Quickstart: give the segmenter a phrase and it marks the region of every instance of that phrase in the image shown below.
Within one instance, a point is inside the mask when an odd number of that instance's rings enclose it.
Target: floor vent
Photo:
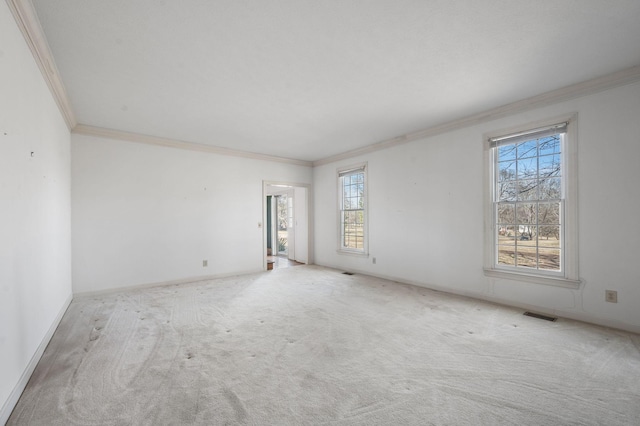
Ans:
[[[554,322],[557,320],[557,317],[553,317],[540,314],[527,311],[528,312],[524,312],[524,315],[527,316],[545,320],[549,321]]]
[[[354,273],[350,272],[344,272],[341,274],[348,275],[354,275]]]

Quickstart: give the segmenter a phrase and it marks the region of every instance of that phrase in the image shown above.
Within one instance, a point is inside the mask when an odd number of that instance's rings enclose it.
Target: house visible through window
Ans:
[[[565,173],[563,165],[564,140],[567,129],[567,122],[553,126],[491,139],[492,160],[493,162],[494,268],[527,272],[563,273],[565,248],[564,238],[565,230],[564,181]]]
[[[340,250],[366,254],[366,228],[365,224],[366,218],[366,165],[361,165],[357,167],[339,171],[339,189],[340,229]]]

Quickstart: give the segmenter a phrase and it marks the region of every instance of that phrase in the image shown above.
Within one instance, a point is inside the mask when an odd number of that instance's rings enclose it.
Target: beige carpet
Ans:
[[[8,423],[12,425],[159,425],[212,424],[296,425],[313,424],[352,425],[378,424],[437,425],[563,425],[568,424],[637,425],[640,421],[640,336],[561,319],[554,323],[522,316],[522,311],[359,275],[345,276],[338,271],[310,266],[302,266],[246,276],[183,285],[131,291],[74,300],[52,340]]]

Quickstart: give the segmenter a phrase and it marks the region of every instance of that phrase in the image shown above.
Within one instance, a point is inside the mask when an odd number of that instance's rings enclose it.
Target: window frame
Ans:
[[[578,183],[577,166],[577,113],[562,116],[490,132],[483,135],[484,151],[484,217],[485,221],[484,234],[485,245],[484,254],[484,274],[489,277],[571,288],[579,288],[580,284],[578,269],[578,236],[577,187]],[[562,140],[561,154],[562,186],[561,205],[563,209],[561,217],[563,221],[561,228],[562,235],[561,244],[562,268],[560,272],[531,269],[520,269],[498,266],[497,257],[496,227],[497,223],[495,211],[495,181],[497,162],[492,143],[492,139],[513,135],[551,126],[567,122],[566,132]]]
[[[368,210],[369,201],[368,192],[368,162],[364,162],[344,167],[338,168],[336,172],[337,180],[337,233],[338,245],[337,252],[340,254],[368,257],[368,221],[369,223]],[[343,237],[344,234],[342,216],[344,210],[343,207],[343,178],[359,172],[362,172],[364,176],[363,195],[363,208],[358,210],[362,210],[363,214],[363,249],[345,247]]]

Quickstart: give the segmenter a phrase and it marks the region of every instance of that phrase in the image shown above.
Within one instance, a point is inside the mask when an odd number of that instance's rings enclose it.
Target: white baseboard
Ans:
[[[70,294],[48,330],[14,388],[9,397],[4,403],[0,412],[0,425],[4,425],[8,420],[19,399],[27,385],[44,352],[55,332],[59,324],[73,299],[73,294]]]
[[[92,296],[106,295],[125,291],[148,288],[190,283],[230,277],[246,275],[263,272],[262,268],[261,269],[252,270],[229,273],[190,277],[166,281],[139,284],[127,286],[117,287],[102,290],[79,292],[74,292],[74,297],[77,298],[94,297]]]
[[[345,269],[329,265],[316,264],[316,265],[338,270],[345,270],[362,275],[366,275],[382,279],[415,286],[446,293],[485,301],[511,307],[534,311],[538,313],[579,321],[596,325],[630,332],[640,334],[640,326],[635,325],[616,320],[595,316],[585,312],[569,311],[547,308],[535,305],[526,304],[481,293],[461,291],[447,287],[389,276],[369,272],[355,269]]]

